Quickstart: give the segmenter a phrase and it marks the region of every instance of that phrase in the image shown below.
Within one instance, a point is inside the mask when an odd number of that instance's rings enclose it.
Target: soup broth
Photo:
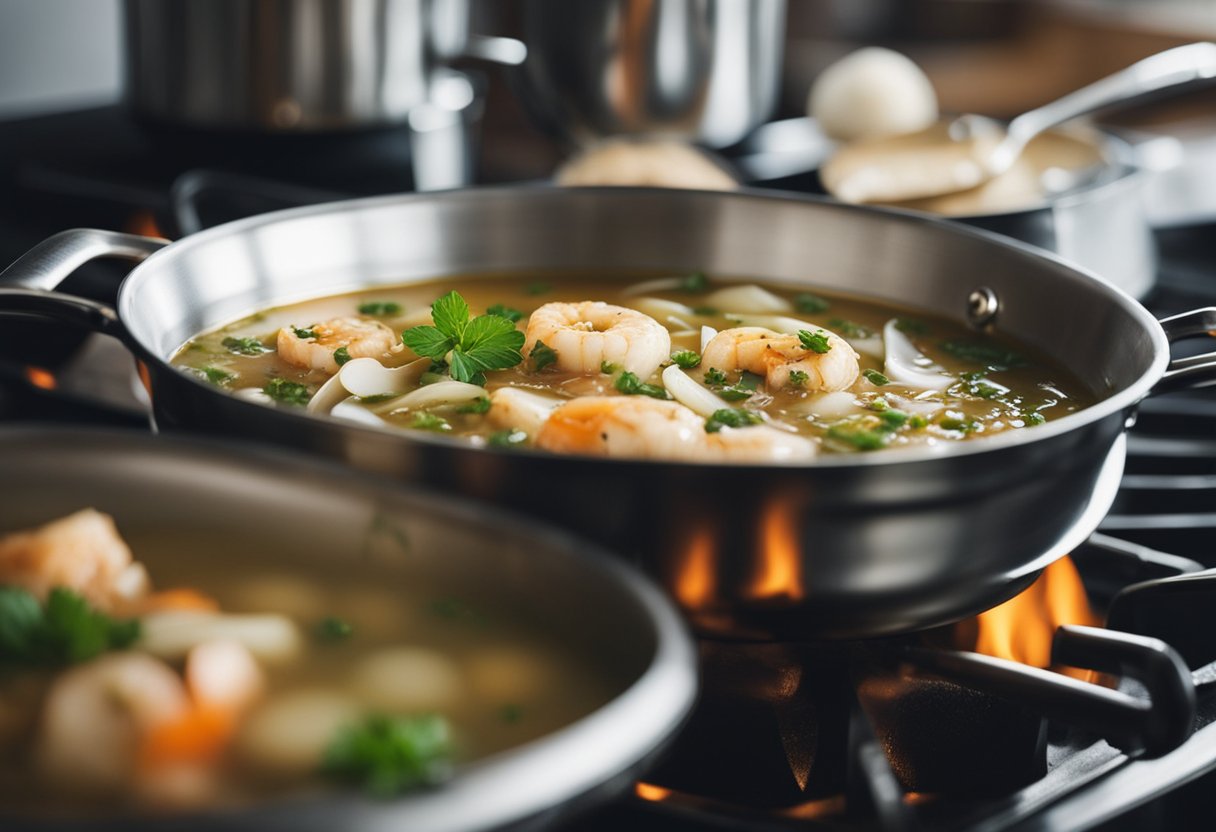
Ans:
[[[716,461],[799,461],[815,456],[967,441],[1036,425],[1084,407],[1095,399],[1077,377],[1033,347],[979,334],[949,320],[858,298],[693,275],[530,275],[458,276],[434,282],[389,286],[277,307],[196,337],[179,351],[172,363],[220,387],[282,407],[297,407],[393,429],[435,432],[476,444],[534,447],[561,453]],[[467,366],[451,331],[495,317],[494,337],[514,332],[514,355],[493,367]],[[452,289],[468,308],[465,318],[452,322]],[[377,377],[379,367],[409,369]]]

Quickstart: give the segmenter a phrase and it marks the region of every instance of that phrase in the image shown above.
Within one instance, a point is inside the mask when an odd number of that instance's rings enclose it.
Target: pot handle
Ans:
[[[1172,360],[1161,378],[1151,390],[1150,396],[1179,390],[1199,388],[1216,385],[1216,350],[1202,354]],[[1216,307],[1205,307],[1162,319],[1159,322],[1171,344],[1184,339],[1200,336],[1216,339]]]
[[[54,289],[75,270],[89,261],[105,257],[119,257],[141,262],[170,243],[166,240],[98,229],[74,229],[58,233],[38,244],[0,273],[0,287],[20,288],[48,292]]]

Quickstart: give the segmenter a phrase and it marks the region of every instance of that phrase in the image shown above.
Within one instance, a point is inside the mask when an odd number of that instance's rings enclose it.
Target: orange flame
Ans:
[[[165,235],[159,226],[153,214],[147,211],[137,211],[127,220],[124,230],[130,233],[153,237],[164,237]]]
[[[635,792],[638,797],[644,800],[657,802],[666,799],[672,794],[671,790],[663,787],[643,782],[637,782],[635,785]]]
[[[1077,624],[1094,626],[1100,623],[1090,607],[1079,575],[1070,558],[1064,558],[1050,565],[1028,589],[1005,603],[977,616],[978,632],[975,648],[977,652],[1044,668],[1051,666],[1051,641],[1058,626]],[[1076,671],[1068,674],[1088,679],[1088,672]]]
[[[802,568],[801,550],[798,539],[795,508],[787,502],[775,500],[766,507],[761,521],[759,546],[760,558],[751,587],[755,598],[782,598],[790,600],[801,600],[805,595]]]
[[[55,376],[49,371],[39,367],[30,365],[25,368],[25,376],[27,381],[34,386],[47,390],[52,390],[56,388],[57,384]]]
[[[700,609],[709,605],[713,600],[716,590],[715,559],[715,548],[714,537],[710,529],[702,529],[691,533],[682,557],[676,567],[674,590],[677,600],[687,609]]]

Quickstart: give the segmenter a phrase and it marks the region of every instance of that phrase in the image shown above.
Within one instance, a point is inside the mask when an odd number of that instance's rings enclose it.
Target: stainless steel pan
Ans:
[[[115,335],[128,343],[146,371],[159,427],[235,435],[322,453],[359,467],[530,512],[593,537],[623,553],[665,584],[702,632],[744,638],[852,637],[905,631],[964,617],[1013,595],[1094,528],[1112,500],[1124,459],[1121,436],[1141,399],[1153,392],[1216,383],[1216,353],[1170,363],[1168,341],[1216,330],[1216,309],[1199,310],[1158,323],[1134,300],[1087,274],[1035,249],[928,217],[792,197],[646,190],[508,188],[365,200],[265,215],[203,232],[160,250],[164,242],[91,231],[66,232],[30,252],[0,280],[38,288],[0,290],[0,310],[55,318]],[[1106,398],[1095,406],[1036,428],[942,449],[830,457],[800,466],[722,465],[585,458],[473,448],[439,436],[383,431],[251,404],[174,370],[166,361],[185,340],[203,330],[269,305],[365,286],[463,273],[588,267],[704,270],[876,296],[1031,341],[1065,362]],[[106,253],[148,259],[125,280],[116,309],[49,291],[80,262]]]
[[[407,585],[430,582],[474,599],[491,595],[507,609],[533,610],[606,666],[620,667],[626,687],[605,706],[561,730],[461,769],[446,787],[379,802],[351,792],[261,803],[243,809],[168,818],[162,815],[40,823],[11,815],[12,807],[0,807],[0,827],[7,829],[240,830],[430,830],[535,829],[594,799],[603,799],[626,789],[689,713],[696,690],[695,649],[677,613],[657,589],[580,541],[476,506],[401,489],[320,461],[228,443],[189,441],[121,432],[7,428],[0,431],[0,532],[42,523],[89,505],[112,514],[138,553],[141,540],[164,541],[166,529],[209,546],[231,547],[235,540],[282,566],[287,551],[300,560],[346,561],[356,569],[370,530],[388,528],[413,544],[406,558],[385,555],[377,565]]]

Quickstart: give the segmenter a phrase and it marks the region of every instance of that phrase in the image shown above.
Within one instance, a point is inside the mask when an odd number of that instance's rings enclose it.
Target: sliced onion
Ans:
[[[692,308],[678,302],[652,297],[642,297],[630,302],[630,307],[647,315],[662,323],[670,328],[683,329],[689,329],[692,325],[688,322],[697,316]]]
[[[884,327],[883,333],[885,346],[884,374],[889,378],[911,387],[936,390],[944,390],[957,380],[953,377],[945,374],[915,347],[909,339],[896,327],[896,321],[892,318]]]
[[[310,399],[306,407],[306,412],[325,414],[331,412],[335,406],[349,397],[350,393],[342,383],[339,374],[335,374],[326,381]],[[374,360],[372,359],[354,359],[358,360]]]
[[[807,401],[798,407],[799,412],[804,411],[818,418],[832,420],[846,417],[862,410],[853,394],[847,391],[836,391],[809,397]]]
[[[887,399],[893,407],[909,413],[929,417],[946,408],[946,404],[940,401],[924,400],[917,398],[907,398],[891,394],[886,394]]]
[[[689,376],[677,365],[673,364],[663,370],[662,380],[667,391],[679,402],[700,415],[707,418],[717,410],[730,408],[731,405],[704,387]]]
[[[700,351],[703,353],[709,343],[718,333],[718,329],[708,326],[702,326],[701,328]]]
[[[630,285],[620,293],[625,296],[641,295],[657,291],[666,291],[680,288],[686,278],[680,277],[665,277],[646,281]]]
[[[261,404],[273,405],[275,401],[260,388],[241,388],[232,394],[238,398]]]
[[[741,326],[761,327],[782,334],[796,334],[801,330],[808,330],[812,332],[824,328],[812,323],[786,316],[765,314],[743,314],[729,313],[725,317]]]
[[[491,415],[497,424],[522,431],[533,437],[553,411],[567,400],[549,396],[514,387],[504,387],[496,390],[490,395],[491,405]]]
[[[416,410],[439,405],[471,401],[488,396],[488,391],[480,386],[452,380],[431,384],[384,403],[378,410]]]
[[[754,313],[781,313],[791,311],[792,306],[789,301],[755,284],[737,285],[717,290],[704,297],[704,305],[743,314]]]
[[[426,358],[416,360],[400,367],[387,368],[372,358],[356,358],[349,361],[341,367],[336,377],[349,393],[362,398],[390,394],[404,393],[416,385],[420,377],[429,367],[432,362]]]
[[[873,337],[865,338],[846,339],[855,350],[860,353],[866,354],[879,359],[885,359],[885,348],[883,339],[877,335]]]
[[[387,427],[388,423],[365,406],[351,401],[342,401],[333,407],[329,413],[333,417],[373,427]]]

